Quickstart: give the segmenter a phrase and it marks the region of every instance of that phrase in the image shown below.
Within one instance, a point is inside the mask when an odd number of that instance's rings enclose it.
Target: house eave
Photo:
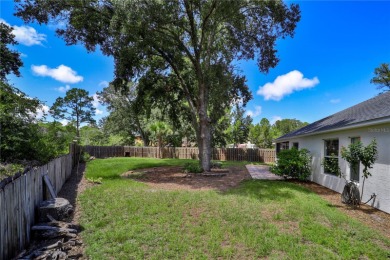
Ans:
[[[275,143],[291,140],[291,139],[304,137],[316,135],[323,134],[340,131],[358,128],[376,125],[387,123],[390,123],[390,117],[387,117],[383,118],[372,120],[362,122],[342,127],[327,130],[321,131],[317,131],[305,134],[298,135],[282,138],[275,139]]]

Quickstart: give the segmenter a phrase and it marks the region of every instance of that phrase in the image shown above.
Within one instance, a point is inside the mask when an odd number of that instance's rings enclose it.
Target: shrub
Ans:
[[[23,165],[19,164],[0,164],[0,180],[7,177],[12,176],[19,172],[23,172],[25,168]]]
[[[90,160],[91,156],[90,154],[86,152],[82,152],[82,154],[80,156],[80,162],[88,162]]]
[[[311,173],[311,157],[308,150],[304,149],[299,150],[294,148],[286,150],[280,151],[278,155],[278,160],[275,166],[271,167],[271,171],[277,175],[282,176],[286,178],[288,177],[301,180],[307,180]]]
[[[202,167],[199,164],[199,162],[189,162],[184,165],[184,171],[187,173],[202,173],[203,171]]]

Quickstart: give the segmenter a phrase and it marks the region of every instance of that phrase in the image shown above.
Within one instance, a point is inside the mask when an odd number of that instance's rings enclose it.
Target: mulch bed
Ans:
[[[122,178],[131,178],[141,182],[143,182],[154,188],[173,190],[208,190],[213,189],[223,191],[239,185],[244,180],[251,179],[251,177],[244,167],[231,167],[228,171],[225,169],[213,169],[212,171],[205,174],[190,174],[184,173],[182,167],[158,167],[154,168],[151,168],[134,171],[130,171],[122,174]]]

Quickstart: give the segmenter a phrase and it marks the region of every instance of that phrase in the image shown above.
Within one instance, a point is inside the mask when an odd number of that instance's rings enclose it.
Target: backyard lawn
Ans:
[[[177,190],[156,188],[136,179],[122,178],[121,174],[130,170],[163,166],[181,166],[192,160],[129,158],[113,158],[92,161],[87,164],[86,177],[90,179],[102,178],[102,184],[93,186],[82,193],[79,198],[81,206],[81,217],[80,222],[83,228],[82,237],[86,246],[86,253],[92,259],[177,259],[248,259],[265,257],[273,259],[287,258],[292,259],[388,259],[390,255],[390,240],[373,230],[350,218],[307,189],[292,183],[277,181],[245,180],[238,186],[224,191],[216,190]],[[233,163],[228,166],[244,167]]]

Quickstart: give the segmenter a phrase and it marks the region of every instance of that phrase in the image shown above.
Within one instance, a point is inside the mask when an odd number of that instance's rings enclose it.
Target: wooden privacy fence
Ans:
[[[198,159],[198,155],[199,151],[197,147],[165,147],[160,149],[157,147],[147,147],[125,146],[83,146],[84,151],[97,158],[118,157],[136,157],[159,158],[167,158],[190,159]],[[212,160],[231,161],[239,161],[262,162],[271,163],[275,162],[276,157],[276,153],[274,149],[228,148],[212,148]]]
[[[75,145],[71,145],[69,154],[57,158],[38,168],[30,169],[23,173],[19,173],[12,177],[0,181],[0,259],[11,259],[19,252],[23,250],[29,243],[31,239],[30,234],[30,229],[34,224],[36,219],[36,209],[42,201],[51,198],[49,192],[42,179],[42,174],[47,174],[57,194],[65,182],[70,177],[73,166],[78,162],[76,160],[80,152],[80,148]]]

